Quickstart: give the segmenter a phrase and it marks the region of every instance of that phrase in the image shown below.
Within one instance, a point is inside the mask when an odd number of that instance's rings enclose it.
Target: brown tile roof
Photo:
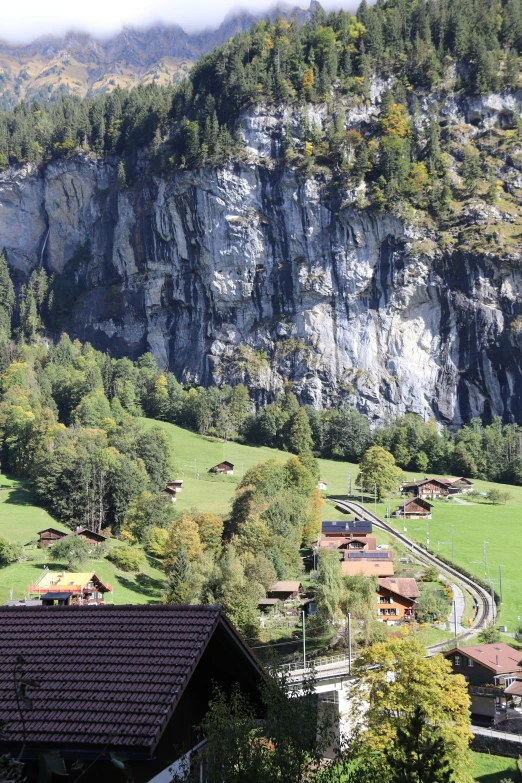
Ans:
[[[402,596],[413,599],[420,595],[418,584],[414,578],[396,577],[398,578],[379,578],[378,582],[379,586],[383,587]]]
[[[255,659],[218,606],[175,606],[171,605],[113,606],[99,607],[0,607],[0,718],[7,722],[7,737],[0,746],[22,741],[21,725],[13,686],[13,670],[18,656],[23,656],[25,674],[40,683],[40,688],[31,691],[33,708],[24,712],[28,744],[79,748],[108,747],[126,748],[131,752],[152,752],[169,720],[209,640],[221,622],[232,633],[257,667]]]
[[[516,679],[509,687],[504,690],[505,694],[512,695],[522,696],[522,681]]]
[[[456,648],[444,654],[447,658],[451,654],[462,654],[488,668],[497,674],[516,672],[522,672],[522,653],[510,646],[504,643],[496,643],[492,644],[488,644]]]
[[[392,560],[385,560],[381,561],[371,560],[350,560],[341,561],[341,570],[343,575],[353,575],[362,574],[366,576],[394,576],[394,566]]]
[[[299,592],[302,588],[300,581],[278,581],[273,584],[269,592]]]
[[[415,497],[407,500],[399,504],[399,508],[403,508],[408,506],[412,504],[418,504],[426,506],[432,509],[433,504],[422,498]]]

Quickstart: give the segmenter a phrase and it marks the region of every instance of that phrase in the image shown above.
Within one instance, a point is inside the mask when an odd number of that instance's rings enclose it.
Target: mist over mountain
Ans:
[[[219,27],[188,34],[180,25],[159,23],[143,29],[127,27],[111,37],[103,39],[81,31],[72,31],[63,36],[43,36],[27,44],[15,45],[0,40],[0,108],[10,108],[21,100],[51,100],[57,96],[71,94],[80,96],[93,95],[110,91],[116,87],[129,88],[141,83],[155,82],[159,85],[179,82],[202,55],[221,45],[235,34],[249,29],[253,23],[262,19],[280,16],[289,20],[294,16],[300,25],[309,19],[314,4],[313,0],[308,10],[284,3],[277,4],[265,12],[235,11],[228,13]]]

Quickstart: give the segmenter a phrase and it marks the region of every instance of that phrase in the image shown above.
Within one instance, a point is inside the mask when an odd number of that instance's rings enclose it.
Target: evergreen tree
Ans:
[[[188,602],[191,596],[192,588],[190,584],[191,567],[184,547],[180,546],[170,572],[168,576],[165,597],[165,602],[173,604],[183,604]]]
[[[313,444],[309,419],[304,408],[299,408],[290,421],[288,441],[288,446],[289,450],[296,454],[306,454],[311,453]]]
[[[0,331],[7,340],[11,337],[11,325],[15,302],[15,293],[13,284],[10,275],[9,269],[4,251],[0,256]]]
[[[469,141],[464,147],[463,151],[462,174],[464,189],[469,195],[473,195],[477,191],[481,173],[480,158],[480,154],[477,148]]]
[[[421,706],[417,706],[404,727],[398,727],[396,741],[386,752],[386,760],[390,770],[390,783],[450,783],[453,777],[453,773],[448,760],[444,741],[437,729],[427,717]]]

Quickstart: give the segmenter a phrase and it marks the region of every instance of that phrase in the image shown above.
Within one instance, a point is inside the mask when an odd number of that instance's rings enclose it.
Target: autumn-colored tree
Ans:
[[[205,551],[209,550],[217,555],[221,552],[222,540],[224,527],[223,518],[210,512],[207,512],[197,517],[196,521],[202,546]]]
[[[403,138],[410,136],[411,132],[411,125],[409,121],[407,109],[404,105],[394,102],[390,102],[379,124],[382,132],[385,135]]]
[[[180,547],[183,546],[187,557],[190,562],[194,560],[202,553],[203,549],[198,526],[195,520],[189,515],[185,514],[171,524],[168,530],[168,537],[165,549],[165,565],[167,570],[169,570],[177,557]]]
[[[399,730],[404,727],[405,715],[413,715],[417,707],[421,708],[429,724],[435,727],[443,743],[448,761],[458,783],[467,783],[471,780],[469,742],[471,738],[470,725],[470,700],[464,676],[453,674],[450,662],[441,655],[426,657],[425,648],[414,638],[406,636],[375,644],[365,649],[353,667],[355,677],[350,687],[355,723],[364,733],[365,743],[379,753],[385,752],[397,742]],[[369,705],[366,711],[359,709],[363,700]]]

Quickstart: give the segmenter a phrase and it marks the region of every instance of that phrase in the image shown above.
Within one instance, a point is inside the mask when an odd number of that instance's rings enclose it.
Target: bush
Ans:
[[[79,568],[84,567],[87,562],[91,550],[89,542],[84,538],[80,536],[73,536],[71,535],[60,540],[53,544],[49,549],[49,555],[52,560],[62,562],[66,562],[68,568],[72,570]]]
[[[434,566],[429,566],[421,577],[421,581],[426,582],[439,582],[439,569]]]
[[[7,565],[18,561],[23,556],[23,549],[19,544],[9,543],[8,539],[4,537],[0,537],[0,566]]]
[[[123,545],[113,549],[106,555],[107,559],[114,563],[118,568],[124,571],[137,572],[141,570],[146,565],[146,559],[142,550],[136,549],[128,545]]]
[[[500,632],[494,625],[490,624],[479,633],[477,639],[480,644],[491,644],[499,642],[501,638]]]

